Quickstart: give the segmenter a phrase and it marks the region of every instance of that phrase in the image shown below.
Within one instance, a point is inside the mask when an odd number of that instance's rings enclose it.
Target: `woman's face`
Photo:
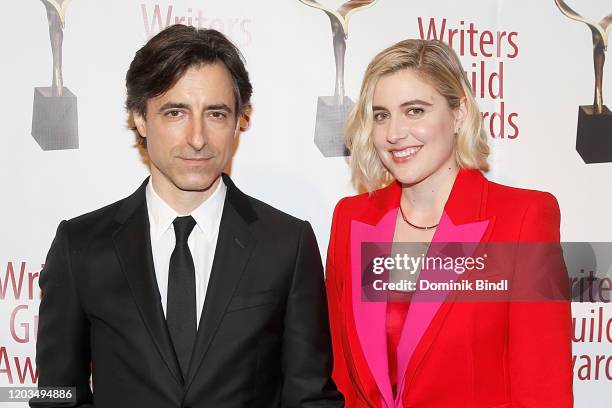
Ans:
[[[446,167],[456,168],[454,156],[454,143],[455,133],[460,127],[466,111],[464,99],[458,108],[451,109],[446,99],[432,86],[410,69],[405,69],[380,78],[375,88],[373,98],[373,110],[374,120],[372,136],[374,146],[382,163],[399,182],[406,184],[414,184],[422,181]]]

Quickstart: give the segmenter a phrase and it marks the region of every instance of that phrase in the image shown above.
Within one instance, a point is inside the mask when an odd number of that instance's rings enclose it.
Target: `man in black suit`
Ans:
[[[39,387],[75,387],[73,407],[195,407],[342,407],[344,402],[331,379],[331,350],[321,260],[311,226],[242,193],[223,172],[230,159],[235,139],[246,121],[252,87],[238,50],[220,32],[176,25],[159,33],[137,52],[127,74],[127,108],[148,158],[151,175],[131,197],[60,224],[39,280],[42,291],[36,361],[39,372]],[[30,401],[31,406],[55,406],[40,399]],[[88,384],[91,371],[93,394]]]

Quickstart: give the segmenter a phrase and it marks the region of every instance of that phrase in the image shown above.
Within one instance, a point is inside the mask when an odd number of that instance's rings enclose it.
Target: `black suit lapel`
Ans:
[[[255,220],[256,216],[246,196],[239,190],[235,186],[228,176],[223,175],[223,179],[227,187],[227,193],[221,220],[217,244],[205,300],[187,381],[187,388],[191,383],[206,354],[244,270],[255,244],[253,237],[249,231],[248,224]]]
[[[133,195],[125,199],[115,218],[122,225],[113,235],[113,241],[120,264],[138,306],[141,316],[163,359],[179,384],[182,384],[182,378],[166,324],[166,320],[164,316],[154,269],[150,238],[150,230],[145,195],[145,189],[147,182],[146,180]]]

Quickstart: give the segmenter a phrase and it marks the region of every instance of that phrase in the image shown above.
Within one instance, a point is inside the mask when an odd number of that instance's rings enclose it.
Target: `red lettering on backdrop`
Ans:
[[[5,271],[4,277],[0,277],[0,300],[5,300],[12,292],[12,298],[19,301],[22,297],[22,292],[24,288],[23,282],[27,276],[27,299],[32,300],[35,293],[39,294],[37,280],[39,277],[39,272],[26,272],[27,267],[27,263],[23,261],[19,265],[19,272],[16,276],[16,267],[12,262],[8,262]]]
[[[14,369],[17,375],[18,384],[36,384],[38,380],[39,375],[32,358],[28,357],[20,358],[15,356],[10,359],[6,347],[2,346],[0,349],[0,378],[4,375],[9,385],[14,384],[13,369],[11,362],[14,364]]]
[[[145,30],[146,37],[149,39],[162,30],[173,24],[183,24],[195,27],[199,29],[206,28],[212,28],[224,33],[241,47],[249,46],[252,41],[252,37],[249,27],[251,20],[244,18],[237,18],[233,17],[223,18],[216,17],[214,18],[206,17],[202,9],[195,10],[189,6],[185,11],[179,10],[172,4],[163,7],[158,4],[150,5],[142,3],[140,7]],[[240,30],[235,29],[240,26]]]
[[[483,127],[492,138],[515,139],[519,136],[519,127],[517,121],[519,114],[508,110],[504,98],[504,79],[505,61],[499,59],[513,59],[518,56],[519,50],[516,31],[496,31],[479,29],[474,22],[467,23],[462,20],[453,25],[447,18],[438,19],[434,18],[425,19],[419,16],[417,20],[419,32],[421,39],[433,39],[445,42],[455,50],[459,56],[480,59],[471,63],[471,69],[466,72],[466,77],[470,83],[474,97],[482,99],[490,98],[498,102],[496,112],[482,112]],[[494,64],[487,64],[488,60]]]

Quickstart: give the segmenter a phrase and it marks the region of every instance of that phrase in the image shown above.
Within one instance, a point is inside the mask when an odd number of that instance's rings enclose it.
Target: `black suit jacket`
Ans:
[[[146,182],[132,195],[116,203],[60,224],[40,276],[41,299],[36,361],[39,372],[39,386],[71,386],[77,389],[77,407],[202,407],[342,407],[344,401],[330,378],[332,361],[322,265],[315,238],[309,223],[290,216],[242,193],[227,176],[223,175],[227,191],[210,279],[189,374],[183,383],[164,317],[153,265],[145,193]],[[31,406],[54,406],[31,400]],[[92,374],[93,396],[89,387],[90,365]]]

